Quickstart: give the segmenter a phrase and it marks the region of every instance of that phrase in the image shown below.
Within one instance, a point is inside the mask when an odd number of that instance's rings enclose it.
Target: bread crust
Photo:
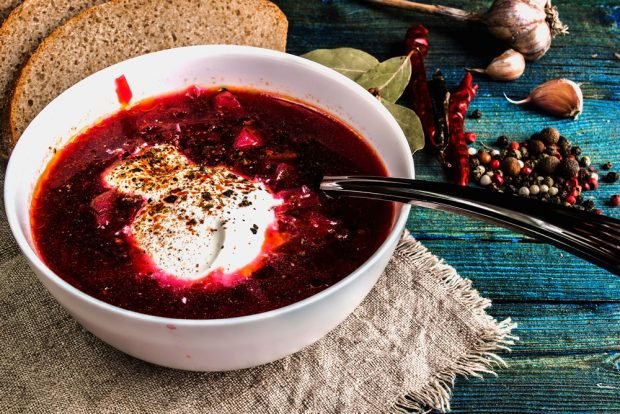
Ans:
[[[24,0],[15,8],[0,27],[0,73],[0,107],[1,121],[8,121],[8,116],[6,112],[14,84],[21,68],[31,54],[38,46],[43,39],[61,24],[80,12],[94,5],[101,3],[107,0],[56,0],[52,3],[48,0]],[[0,132],[2,139],[2,145],[1,152],[6,154],[10,145],[8,128],[4,122]]]
[[[172,47],[214,43],[235,44],[245,44],[285,51],[288,24],[286,17],[276,5],[266,0],[213,0],[209,2],[189,0],[171,2],[164,0],[112,0],[88,9],[70,19],[44,39],[22,69],[15,85],[9,107],[10,144],[14,146],[24,129],[39,111],[56,96],[81,79],[97,71],[120,61],[142,54]],[[66,47],[77,44],[85,47],[83,57],[73,56],[74,60],[70,63]],[[41,85],[48,89],[48,95],[35,100],[34,90]],[[263,27],[258,31],[251,32],[259,21]],[[49,78],[60,73],[64,75],[63,79]],[[131,18],[139,12],[144,20]],[[177,22],[163,21],[169,17],[177,18]],[[182,13],[185,7],[193,13]],[[157,40],[143,36],[152,34]],[[49,67],[50,60],[55,63]],[[192,29],[192,33],[184,32]]]

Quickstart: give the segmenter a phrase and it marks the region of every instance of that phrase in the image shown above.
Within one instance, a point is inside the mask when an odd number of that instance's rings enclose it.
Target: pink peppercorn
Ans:
[[[592,178],[588,179],[587,183],[590,187],[592,190],[596,190],[598,187],[598,180],[594,179],[595,178]]]
[[[499,169],[501,165],[500,160],[496,159],[493,159],[490,163],[490,167],[495,170]]]
[[[614,194],[616,195],[612,195],[610,198],[609,204],[613,207],[618,207],[620,204],[620,194]]]
[[[521,174],[526,176],[532,173],[532,169],[530,167],[526,166],[524,166],[521,170]]]
[[[473,144],[476,140],[476,134],[473,132],[465,132],[464,135],[465,139],[468,144]]]
[[[498,174],[494,174],[492,177],[492,181],[499,186],[503,185],[504,183],[504,179],[502,175]]]
[[[603,214],[602,210],[598,209],[595,209],[591,211],[595,214],[601,215]]]
[[[564,200],[567,202],[572,205],[574,205],[576,202],[576,197],[572,195],[570,195]]]
[[[510,143],[510,147],[511,149],[517,151],[515,150],[519,150],[520,146],[520,144],[518,142],[514,141]]]

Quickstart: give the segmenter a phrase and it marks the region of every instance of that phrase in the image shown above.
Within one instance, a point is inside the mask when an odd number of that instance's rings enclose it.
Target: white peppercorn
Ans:
[[[528,189],[529,188],[524,186],[519,189],[519,195],[522,196],[529,196],[530,192],[530,190]]]

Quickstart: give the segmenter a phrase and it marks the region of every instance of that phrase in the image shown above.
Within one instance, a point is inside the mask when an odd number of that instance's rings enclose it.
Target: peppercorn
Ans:
[[[557,143],[560,137],[560,133],[559,132],[556,128],[549,127],[542,129],[539,135],[543,142],[548,145],[555,144]]]
[[[514,141],[510,143],[510,149],[514,150],[516,150],[514,151],[519,150],[520,146],[518,142]]]
[[[474,169],[478,166],[480,165],[480,160],[476,157],[471,157],[469,160],[470,171]]]
[[[491,184],[492,180],[490,176],[486,174],[482,176],[480,180],[480,184],[483,186],[487,186]]]
[[[528,147],[522,146],[519,150],[521,154],[522,158],[527,158],[529,156],[529,152],[527,148]]]
[[[509,139],[507,136],[503,135],[502,135],[498,137],[495,143],[495,145],[501,148],[507,147],[509,143]]]
[[[576,146],[571,148],[571,153],[576,156],[577,156],[581,155],[582,151],[580,147],[578,146]]]
[[[469,117],[472,119],[478,119],[482,118],[482,111],[478,109],[475,109],[470,115]]]
[[[546,194],[544,193],[548,193],[549,189],[549,187],[547,185],[543,184],[539,186],[540,192],[541,193]]]
[[[524,186],[520,188],[518,194],[525,197],[529,196],[530,192],[529,188]]]
[[[578,195],[576,198],[576,202],[579,204],[583,202],[584,200],[583,196],[582,195]]]
[[[506,175],[514,177],[518,175],[520,175],[519,174],[521,170],[519,163],[517,159],[513,157],[506,157],[503,161],[501,166],[503,171]]]
[[[583,205],[586,210],[592,210],[594,207],[594,201],[589,199],[587,200],[585,200],[582,205]]]
[[[590,187],[592,190],[596,190],[598,187],[598,181],[596,179],[592,178],[590,178],[587,182],[587,183]]]
[[[605,177],[605,181],[609,183],[613,183],[617,181],[619,177],[618,174],[618,173],[612,171],[612,172],[607,173]]]
[[[491,169],[496,170],[500,168],[501,164],[500,160],[498,159],[494,159],[490,162],[489,166],[490,164]]]
[[[591,163],[591,161],[590,157],[586,156],[585,156],[581,158],[579,162],[581,166],[586,168],[590,167]]]
[[[469,156],[473,156],[476,155],[477,151],[474,147],[469,147],[468,150],[468,154]]]
[[[528,150],[534,155],[538,155],[544,152],[545,148],[545,144],[542,141],[538,140],[531,140],[528,145]]]
[[[535,195],[539,193],[540,192],[540,188],[539,186],[534,184],[529,187],[529,190],[530,194]]]
[[[485,167],[481,165],[477,165],[472,171],[472,177],[473,177],[475,181],[480,181],[480,180],[485,173]]]
[[[601,168],[604,170],[609,170],[613,167],[612,163],[608,161],[608,162],[605,163],[601,165]]]
[[[558,142],[558,146],[562,155],[563,156],[567,156],[570,154],[571,148],[571,143],[565,138],[560,136],[560,140]]]
[[[465,132],[464,134],[465,140],[467,144],[473,144],[476,140],[476,134],[473,132]]]
[[[478,158],[479,158],[481,164],[485,165],[489,163],[490,162],[492,158],[490,154],[486,151],[484,150],[480,150],[478,154]]]
[[[529,176],[532,172],[532,168],[526,165],[527,166],[522,167],[520,171],[520,174],[524,176]]]
[[[546,175],[550,175],[554,173],[560,163],[560,161],[557,157],[553,156],[549,156],[541,159],[538,163],[536,167],[537,170]]]
[[[571,178],[577,176],[579,169],[579,164],[576,160],[572,159],[564,159],[559,163],[558,169],[561,175],[566,178]]]
[[[592,213],[599,215],[602,215],[603,214],[602,210],[598,209],[594,209],[593,208]]]
[[[561,204],[561,200],[559,196],[552,196],[551,201],[554,204]]]
[[[548,187],[552,187],[555,183],[552,177],[548,176],[544,178],[544,184],[548,186]]]
[[[618,207],[620,204],[620,194],[615,194],[611,196],[609,202],[610,206],[614,207]]]
[[[571,195],[567,197],[566,196],[565,202],[569,204],[570,205],[574,205],[576,202],[576,197],[575,197]]]

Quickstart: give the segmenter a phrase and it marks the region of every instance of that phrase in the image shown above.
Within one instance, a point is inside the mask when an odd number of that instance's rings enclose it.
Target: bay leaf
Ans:
[[[379,61],[371,55],[363,51],[353,48],[344,47],[332,49],[317,49],[300,56],[321,64],[337,71],[353,80],[355,80],[372,68],[379,64]]]
[[[366,72],[357,79],[357,83],[367,89],[375,88],[382,99],[393,103],[397,101],[401,96],[410,80],[412,69],[411,63],[408,56],[401,56],[392,58],[382,62]]]
[[[406,107],[381,99],[381,102],[395,118],[402,130],[409,144],[412,154],[421,149],[424,148],[425,140],[423,129],[420,119],[414,111]]]

